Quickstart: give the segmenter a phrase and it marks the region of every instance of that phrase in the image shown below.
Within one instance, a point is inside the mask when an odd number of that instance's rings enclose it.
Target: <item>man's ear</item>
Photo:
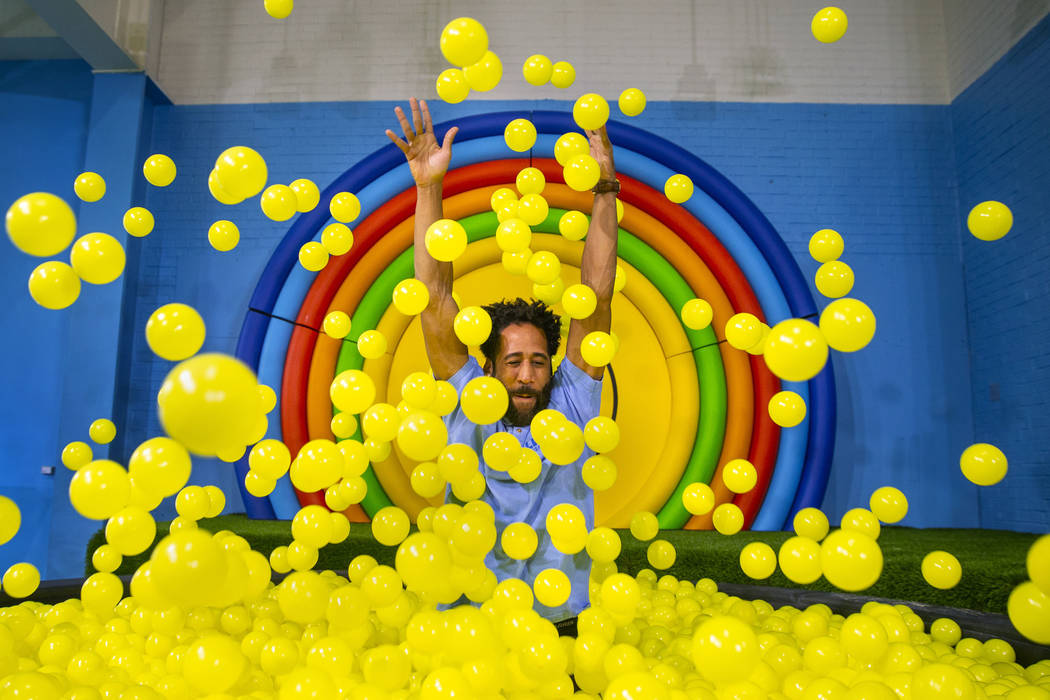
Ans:
[[[487,376],[492,376],[493,365],[490,359],[486,359],[482,369],[483,369],[483,373]]]

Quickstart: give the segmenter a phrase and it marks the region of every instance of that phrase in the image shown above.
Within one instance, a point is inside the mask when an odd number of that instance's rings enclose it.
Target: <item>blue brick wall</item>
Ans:
[[[875,310],[881,326],[875,342],[863,352],[834,358],[841,405],[835,466],[825,505],[833,517],[865,502],[872,489],[890,482],[906,490],[915,505],[907,525],[976,525],[976,499],[970,487],[950,481],[957,448],[972,436],[965,314],[948,107],[715,103],[653,103],[633,124],[672,140],[711,163],[753,198],[786,240],[807,278],[818,268],[806,253],[811,232],[829,225],[845,233],[847,260],[859,277],[855,292]],[[268,159],[272,183],[308,176],[323,186],[360,158],[387,143],[383,130],[394,125],[391,102],[158,107],[154,114],[153,149],[175,157],[180,173],[173,187],[149,190],[147,204],[157,214],[157,229],[143,244],[135,328],[142,328],[151,311],[175,300],[197,306],[209,327],[205,350],[233,351],[248,300],[264,264],[287,227],[264,218],[253,200],[230,209],[211,200],[205,180],[217,154],[232,144],[252,145]],[[158,432],[153,397],[172,363],[155,360],[140,334],[135,337],[128,425],[130,446]],[[570,109],[572,103],[546,102],[469,102],[455,106],[432,104],[436,122],[471,113],[509,109]],[[242,243],[232,254],[215,253],[205,239],[210,222],[229,217],[242,229]],[[236,499],[230,468],[215,461],[194,474],[205,483],[219,483]],[[945,482],[958,492],[954,498],[942,498]]]
[[[959,182],[959,211],[963,222],[972,205],[991,199],[1004,202],[1014,211],[1014,229],[998,242],[981,242],[962,230],[976,440],[998,445],[1009,458],[1009,474],[1001,484],[980,489],[981,524],[985,527],[1044,532],[1050,529],[1050,418],[1047,397],[1050,392],[1050,360],[1046,359],[1050,330],[1050,150],[1050,21],[1048,17],[1035,27],[993,67],[955,100],[951,109]]]
[[[0,493],[17,502],[22,513],[21,531],[0,549],[0,572],[17,561],[30,561],[45,574],[52,517],[52,498],[67,498],[60,488],[54,488],[55,478],[41,474],[41,466],[51,465],[64,470],[60,463],[60,418],[65,405],[63,393],[65,347],[78,341],[69,334],[69,323],[78,306],[60,311],[46,310],[33,302],[26,286],[30,274],[43,260],[17,251],[4,236],[0,257],[0,297],[4,301],[0,313],[5,340],[0,346]],[[64,197],[78,212],[80,208],[72,190],[73,179],[82,170],[92,85],[91,69],[82,61],[12,62],[0,62],[0,149],[0,205],[4,210],[17,198],[31,191],[49,191]],[[83,440],[87,439],[88,418],[82,426]],[[92,290],[83,289],[84,297],[92,296]]]

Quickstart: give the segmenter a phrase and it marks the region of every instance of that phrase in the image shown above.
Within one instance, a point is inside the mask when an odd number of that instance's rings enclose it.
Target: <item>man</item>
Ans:
[[[448,380],[459,392],[472,379],[484,374],[498,378],[506,387],[510,400],[506,416],[494,425],[478,426],[470,422],[458,408],[446,417],[450,443],[467,443],[480,454],[484,439],[498,431],[510,432],[524,445],[543,455],[530,433],[530,421],[542,408],[555,408],[580,427],[599,414],[603,367],[591,367],[580,354],[581,339],[593,331],[609,332],[616,265],[617,229],[615,197],[618,190],[610,142],[604,128],[587,132],[591,154],[600,166],[601,178],[595,189],[592,216],[581,264],[581,282],[594,290],[598,306],[588,318],[570,321],[565,359],[554,373],[550,364],[560,342],[560,319],[541,302],[518,299],[485,306],[493,321],[492,333],[481,349],[486,358],[483,369],[452,330],[458,308],[452,296],[452,264],[432,259],[423,243],[428,226],[442,217],[442,185],[458,127],[451,128],[438,146],[426,102],[410,99],[411,123],[399,106],[395,109],[405,140],[388,129],[385,134],[404,152],[417,187],[414,239],[415,277],[424,283],[431,294],[428,306],[420,315],[429,362],[436,378]],[[526,562],[511,560],[497,546],[485,562],[501,580],[515,576],[530,584],[541,570],[555,567],[567,573],[573,588],[568,602],[557,609],[542,611],[554,621],[577,615],[588,603],[589,560],[585,551],[571,557],[553,549],[544,524],[548,509],[560,503],[572,503],[583,511],[588,528],[593,528],[593,494],[582,481],[581,466],[591,453],[587,449],[576,462],[558,467],[544,458],[540,475],[530,484],[518,484],[505,473],[481,467],[488,485],[482,499],[494,508],[498,532],[513,522],[526,522],[535,528],[540,541],[536,553]]]

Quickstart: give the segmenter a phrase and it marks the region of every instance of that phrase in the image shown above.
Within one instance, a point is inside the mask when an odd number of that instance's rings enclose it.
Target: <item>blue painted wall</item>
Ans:
[[[976,440],[997,444],[1009,458],[1009,472],[1004,482],[981,490],[980,514],[983,526],[1043,532],[1050,530],[1050,362],[1046,348],[1050,337],[1050,95],[1050,20],[1045,18],[990,70],[965,91],[951,107],[958,166],[960,209],[964,216],[974,204],[991,199],[1005,202],[1014,212],[1014,229],[998,242],[982,242],[965,233],[961,236],[964,256]]]
[[[19,534],[0,549],[0,569],[18,561],[28,561],[45,571],[51,527],[53,477],[41,475],[41,466],[53,465],[60,469],[59,425],[65,402],[62,385],[67,374],[63,366],[66,349],[78,341],[68,333],[68,323],[78,307],[55,312],[35,305],[26,289],[29,275],[42,260],[22,253],[5,240],[0,258],[0,294],[5,341],[0,345],[0,385],[4,386],[0,406],[0,491],[20,505],[23,521]],[[83,163],[93,77],[88,66],[79,60],[44,62],[0,62],[0,185],[0,200],[5,210],[15,198],[32,191],[51,191],[64,197],[78,210],[71,186]],[[86,438],[88,424],[81,427]]]

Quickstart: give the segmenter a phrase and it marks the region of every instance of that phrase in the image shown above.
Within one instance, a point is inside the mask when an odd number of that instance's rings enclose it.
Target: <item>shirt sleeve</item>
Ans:
[[[448,440],[450,444],[458,443],[467,444],[475,448],[475,431],[477,426],[468,419],[463,412],[459,401],[452,412],[443,417],[448,433]],[[459,395],[468,382],[477,377],[482,376],[483,372],[476,358],[469,356],[466,362],[448,381]]]
[[[563,414],[582,428],[586,422],[599,415],[601,404],[602,379],[597,380],[579,368],[569,358],[564,358],[555,373],[551,397],[551,404],[564,407]]]

